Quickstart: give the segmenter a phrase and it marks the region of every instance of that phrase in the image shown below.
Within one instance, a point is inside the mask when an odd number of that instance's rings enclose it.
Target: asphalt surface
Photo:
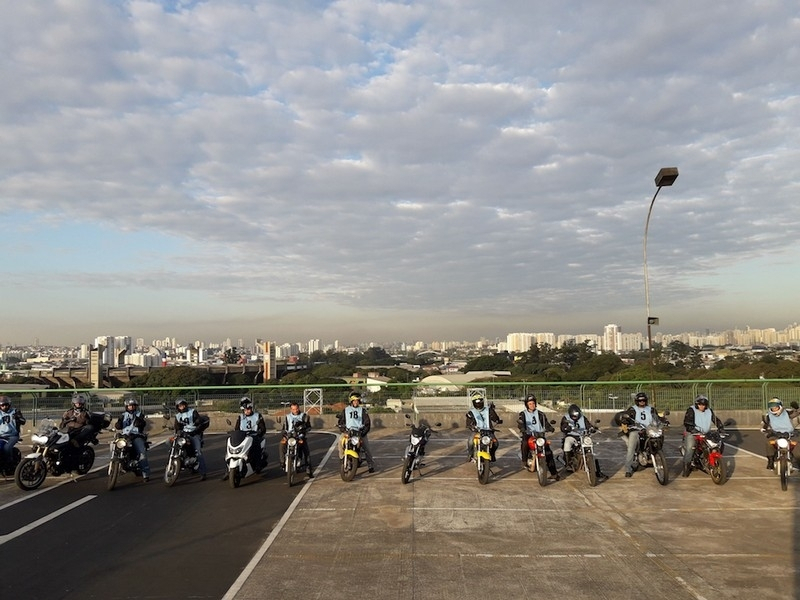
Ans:
[[[150,450],[154,476],[146,485],[126,475],[112,493],[105,490],[105,470],[41,493],[20,492],[12,482],[0,483],[0,539],[6,576],[0,586],[2,598],[348,598],[461,598],[469,596],[563,598],[651,598],[710,600],[720,598],[796,598],[800,589],[796,555],[800,547],[797,503],[800,475],[793,474],[788,491],[781,492],[777,476],[765,469],[762,435],[751,431],[733,432],[726,451],[730,480],[720,487],[702,472],[680,478],[679,433],[671,432],[665,444],[671,478],[667,486],[660,486],[649,468],[624,478],[624,445],[610,429],[597,438],[597,454],[610,479],[593,488],[580,473],[540,488],[534,475],[520,469],[517,437],[504,428],[492,479],[486,486],[478,484],[473,464],[465,462],[465,430],[445,430],[430,440],[424,471],[405,486],[399,481],[407,430],[381,429],[369,434],[378,469],[373,475],[362,468],[352,483],[340,480],[332,435],[317,433],[310,439],[316,462],[324,461],[315,479],[289,489],[275,464],[277,435],[270,435],[271,467],[234,491],[222,480],[224,436],[210,436],[206,451],[212,473],[208,481],[183,476],[172,489],[160,482],[166,456],[163,445]],[[67,480],[48,477],[48,486]]]

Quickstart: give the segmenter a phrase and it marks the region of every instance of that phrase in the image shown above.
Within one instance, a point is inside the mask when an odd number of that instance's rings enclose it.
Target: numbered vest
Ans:
[[[252,432],[256,432],[258,428],[258,422],[260,418],[260,414],[254,411],[252,415],[246,416],[244,415],[240,416],[239,423],[239,430],[243,431]]]
[[[122,418],[122,434],[130,434],[134,435],[143,433],[135,424],[137,418],[142,418],[142,413],[139,411],[132,412],[125,411]]]
[[[296,415],[290,413],[286,415],[286,420],[287,430],[292,430],[297,423],[303,424],[305,416],[305,412],[300,412]],[[345,409],[346,413],[353,409],[351,408]]]
[[[767,413],[768,423],[774,432],[790,433],[794,431],[794,427],[790,418],[786,410],[784,410],[778,415],[773,415],[771,412]]]
[[[490,410],[488,406],[483,409],[484,410],[479,410],[473,407],[470,411],[475,419],[476,427],[482,430],[487,429],[491,429]]]
[[[544,424],[541,419],[540,411],[537,409],[532,412],[527,410],[523,411],[525,423],[526,432],[539,434],[545,432]]]
[[[0,411],[0,436],[9,436],[18,435],[19,433],[15,416],[16,409],[12,409],[8,412]]]
[[[194,432],[197,428],[194,422],[194,418],[195,408],[190,408],[183,412],[177,412],[175,416],[176,420],[183,425],[183,429],[186,433],[190,433]]]
[[[345,408],[345,425],[347,429],[360,429],[363,425],[363,407],[351,407],[353,406]]]
[[[694,413],[694,422],[697,429],[703,433],[707,433],[710,431],[712,423],[712,412],[709,407],[705,411],[701,411],[694,406],[692,406]]]
[[[653,408],[649,406],[641,407],[636,406],[633,407],[635,414],[635,419],[637,423],[644,426],[648,426],[654,422],[653,412]]]

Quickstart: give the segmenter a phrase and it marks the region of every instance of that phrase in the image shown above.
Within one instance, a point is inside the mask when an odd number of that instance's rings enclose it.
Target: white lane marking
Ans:
[[[222,600],[233,600],[271,546],[297,507],[307,491],[316,479],[307,479],[302,489],[285,512],[262,546],[241,573],[222,598]],[[321,471],[332,454],[338,447],[338,434],[330,433],[336,437],[317,469],[317,472]]]
[[[24,534],[49,521],[54,519],[63,514],[95,498],[97,495],[89,495],[62,508],[25,526],[7,534],[0,536],[0,545],[1,545]]]

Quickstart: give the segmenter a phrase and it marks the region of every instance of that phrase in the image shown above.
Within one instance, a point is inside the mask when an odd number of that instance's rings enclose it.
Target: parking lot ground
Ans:
[[[399,478],[407,431],[383,429],[369,435],[378,470],[372,475],[362,468],[352,483],[341,480],[334,450],[240,580],[228,593],[229,598],[393,598],[402,599],[486,597],[513,598],[629,599],[645,597],[684,600],[797,598],[798,594],[798,496],[800,477],[795,473],[786,492],[781,491],[777,476],[765,469],[765,458],[729,444],[726,450],[730,479],[723,485],[715,485],[707,474],[695,472],[688,478],[680,477],[680,433],[671,433],[664,446],[670,468],[670,482],[661,487],[649,468],[624,478],[624,445],[612,432],[600,437],[596,452],[610,479],[592,488],[583,474],[573,474],[540,488],[534,474],[522,470],[518,456],[518,440],[510,430],[504,430],[493,476],[487,485],[478,484],[473,463],[465,462],[465,430],[444,431],[430,440],[423,474],[404,486]]]

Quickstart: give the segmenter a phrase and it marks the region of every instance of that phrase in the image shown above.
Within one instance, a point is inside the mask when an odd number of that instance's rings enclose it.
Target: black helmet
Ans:
[[[242,411],[246,409],[251,409],[255,408],[253,403],[249,397],[245,396],[240,401],[240,408]]]
[[[695,407],[700,407],[698,406],[703,405],[707,407],[709,406],[709,400],[706,396],[702,395],[698,395],[695,399],[694,403]]]
[[[647,394],[643,392],[640,392],[635,395],[635,403],[638,404],[643,401],[646,405],[648,402],[648,398]]]
[[[537,400],[535,396],[536,395],[530,394],[525,398],[524,402],[527,406],[527,403],[530,401],[534,401],[532,402],[537,403]]]
[[[567,414],[571,420],[576,421],[582,416],[582,412],[579,406],[575,404],[571,404],[568,408]]]
[[[177,398],[175,401],[175,408],[179,410],[180,410],[180,405],[182,404],[188,407],[188,403],[185,399],[181,398]]]
[[[138,406],[138,403],[135,398],[127,398],[125,402],[125,408],[127,411],[129,407],[131,407],[135,410]]]
[[[485,406],[485,399],[483,393],[479,391],[473,391],[470,396],[473,407],[479,410],[483,410]]]

